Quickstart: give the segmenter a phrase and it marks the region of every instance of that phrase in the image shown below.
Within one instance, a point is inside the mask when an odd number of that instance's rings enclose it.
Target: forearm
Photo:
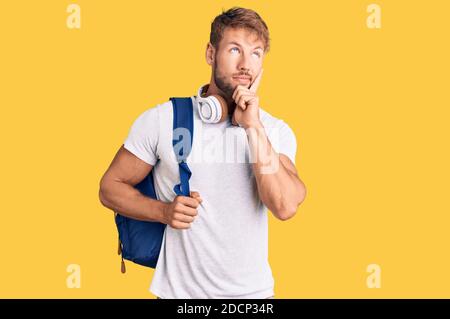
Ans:
[[[275,216],[281,220],[285,220],[293,216],[304,197],[304,185],[297,176],[289,171],[281,162],[279,154],[274,151],[266,134],[263,125],[259,123],[246,130],[249,143],[253,171],[255,176],[259,194],[262,201]]]
[[[164,218],[164,210],[167,205],[166,203],[145,196],[132,186],[122,182],[110,180],[111,181],[102,181],[100,188],[99,195],[101,203],[106,207],[124,216],[138,220],[145,221],[152,221],[163,222]]]

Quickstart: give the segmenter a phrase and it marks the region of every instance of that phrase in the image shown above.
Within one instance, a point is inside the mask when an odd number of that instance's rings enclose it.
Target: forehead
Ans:
[[[254,47],[259,47],[264,48],[264,44],[263,42],[254,31],[242,28],[226,28],[223,34],[222,41],[221,39],[222,44],[226,45],[231,42],[235,42],[243,46]]]

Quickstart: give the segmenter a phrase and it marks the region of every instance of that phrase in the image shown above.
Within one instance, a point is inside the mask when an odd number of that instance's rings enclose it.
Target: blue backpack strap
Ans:
[[[186,196],[190,196],[189,180],[192,174],[186,162],[187,157],[190,153],[192,147],[193,131],[194,128],[193,123],[193,106],[191,97],[183,98],[172,98],[169,99],[172,101],[173,109],[173,133],[174,131],[172,142],[177,161],[179,165],[180,180],[180,184],[174,186],[174,190],[177,195]],[[187,141],[183,141],[183,138],[187,138]]]

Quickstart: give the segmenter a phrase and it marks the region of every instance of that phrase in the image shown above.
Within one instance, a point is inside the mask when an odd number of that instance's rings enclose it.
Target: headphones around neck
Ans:
[[[200,93],[198,97],[198,107],[199,115],[202,121],[206,123],[217,123],[225,121],[228,117],[228,114],[230,109],[225,99],[221,96],[216,94],[206,95],[207,90],[209,85],[207,85],[202,88]]]

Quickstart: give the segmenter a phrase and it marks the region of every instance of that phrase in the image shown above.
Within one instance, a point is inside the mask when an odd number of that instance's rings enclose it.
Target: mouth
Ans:
[[[233,77],[233,81],[234,80],[240,83],[249,83],[251,78],[250,77],[242,76],[236,76],[238,77]]]

